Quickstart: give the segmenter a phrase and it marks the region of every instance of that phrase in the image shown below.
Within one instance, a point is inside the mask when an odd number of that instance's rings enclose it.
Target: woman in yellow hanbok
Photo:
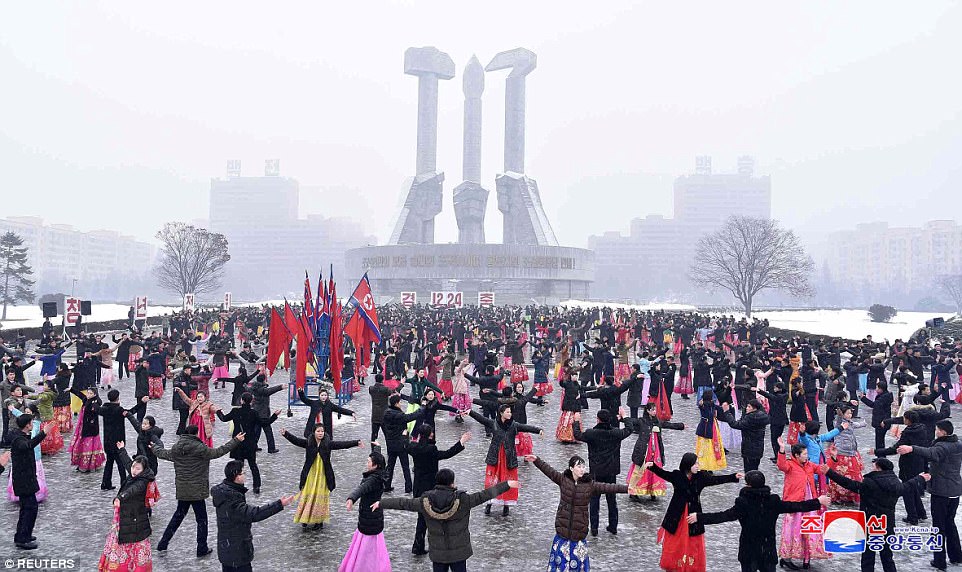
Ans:
[[[335,441],[326,435],[323,424],[317,424],[310,438],[305,439],[297,436],[284,429],[280,434],[293,444],[305,449],[305,458],[300,477],[300,493],[298,505],[294,517],[294,522],[302,524],[303,529],[320,530],[325,522],[329,522],[330,514],[329,501],[330,493],[336,488],[335,475],[331,461],[331,451],[364,446],[361,440]]]

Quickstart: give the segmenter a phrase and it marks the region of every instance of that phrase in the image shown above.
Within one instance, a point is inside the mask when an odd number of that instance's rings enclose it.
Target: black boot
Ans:
[[[491,505],[490,503],[486,505],[485,512],[486,515],[490,515],[491,513]]]

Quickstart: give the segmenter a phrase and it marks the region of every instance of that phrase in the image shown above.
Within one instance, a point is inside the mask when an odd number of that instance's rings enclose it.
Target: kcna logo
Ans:
[[[822,534],[825,552],[832,553],[861,553],[865,551],[866,545],[866,518],[864,512],[856,510],[831,510],[819,515],[803,515],[801,522],[801,534]],[[869,523],[873,530],[880,527],[883,535],[885,530],[885,517],[878,518],[873,516],[869,519]]]
[[[885,534],[886,526],[886,517],[870,517],[867,524],[865,512],[856,510],[834,510],[823,513],[823,518],[815,517],[822,531],[825,551],[829,553],[863,553],[866,548],[866,530],[867,526],[873,534]],[[805,531],[805,523],[803,518],[803,534]]]

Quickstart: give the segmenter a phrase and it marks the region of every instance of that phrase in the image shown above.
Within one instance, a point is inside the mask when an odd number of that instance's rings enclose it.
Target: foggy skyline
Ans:
[[[754,155],[757,175],[772,175],[773,216],[811,242],[826,232],[878,220],[897,226],[917,226],[930,219],[955,218],[962,173],[962,81],[950,65],[962,50],[962,7],[951,2],[778,5],[752,2],[672,5],[612,1],[590,11],[585,3],[455,5],[442,2],[376,3],[375,7],[347,5],[224,3],[169,3],[151,8],[112,2],[96,4],[8,4],[0,8],[0,61],[5,88],[0,94],[0,161],[4,174],[5,215],[33,215],[85,229],[108,228],[149,240],[165,221],[207,218],[210,179],[224,176],[227,159],[242,159],[244,176],[262,176],[265,159],[280,158],[282,174],[301,182],[301,214],[364,217],[366,229],[384,243],[392,227],[404,179],[414,174],[417,81],[401,69],[405,47],[434,46],[452,56],[458,76],[440,85],[438,166],[446,173],[444,210],[437,220],[437,242],[456,241],[457,232],[451,196],[460,179],[463,97],[460,78],[473,53],[485,64],[496,52],[523,46],[538,54],[538,67],[528,78],[526,173],[538,181],[546,211],[562,244],[582,247],[590,234],[627,229],[631,218],[671,213],[673,179],[693,170],[695,155],[712,155],[714,172],[734,172],[737,155]],[[505,71],[485,75],[482,181],[490,189],[502,167]],[[501,216],[492,195],[485,222],[488,242],[501,241]]]

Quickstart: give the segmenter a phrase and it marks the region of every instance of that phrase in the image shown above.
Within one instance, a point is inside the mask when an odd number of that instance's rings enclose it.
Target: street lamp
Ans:
[[[73,297],[76,284],[76,283],[78,280],[75,276],[72,280],[71,297]]]

